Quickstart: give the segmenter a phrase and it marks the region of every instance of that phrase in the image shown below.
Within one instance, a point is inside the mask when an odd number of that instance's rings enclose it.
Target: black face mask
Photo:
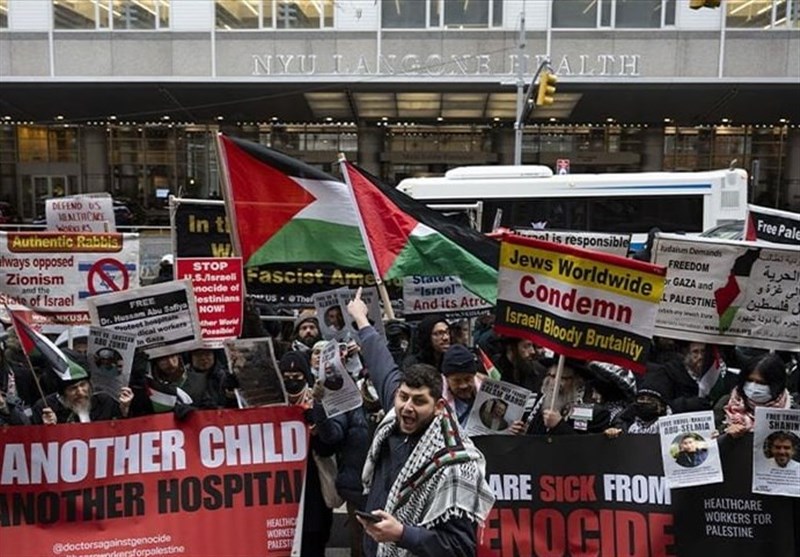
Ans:
[[[657,403],[649,402],[638,402],[638,401],[633,404],[636,416],[644,421],[648,422],[658,418],[660,414],[659,410],[659,406]]]
[[[304,389],[307,384],[306,380],[290,379],[284,379],[284,385],[287,393],[294,395],[300,393]]]

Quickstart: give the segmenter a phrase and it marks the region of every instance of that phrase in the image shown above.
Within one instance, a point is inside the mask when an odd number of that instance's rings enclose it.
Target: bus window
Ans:
[[[483,232],[491,232],[493,228],[494,220],[498,210],[502,210],[502,219],[500,225],[504,227],[512,227],[510,223],[512,212],[512,208],[513,204],[508,200],[488,199],[484,201],[484,208],[480,230]]]
[[[539,199],[515,200],[502,200],[492,199],[484,201],[484,209],[483,230],[489,230],[492,225],[493,216],[499,208],[503,210],[502,226],[513,228],[518,227],[529,228],[541,223],[546,223],[546,228],[557,229],[586,230],[587,220],[586,199],[554,198],[537,198]]]
[[[701,232],[703,219],[703,196],[692,196],[646,197],[621,197],[589,200],[590,224],[589,230],[599,232],[639,232],[657,227],[664,232]]]

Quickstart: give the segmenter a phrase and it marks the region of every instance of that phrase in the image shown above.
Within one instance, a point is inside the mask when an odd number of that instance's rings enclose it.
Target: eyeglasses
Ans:
[[[438,331],[434,331],[430,334],[434,337],[440,337],[449,336],[449,330],[436,330]]]

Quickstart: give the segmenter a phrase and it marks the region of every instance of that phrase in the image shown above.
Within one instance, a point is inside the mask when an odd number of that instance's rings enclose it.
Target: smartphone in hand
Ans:
[[[372,514],[372,513],[359,510],[355,510],[355,514],[362,519],[372,523],[376,523],[382,521],[380,520],[384,520],[379,516]]]

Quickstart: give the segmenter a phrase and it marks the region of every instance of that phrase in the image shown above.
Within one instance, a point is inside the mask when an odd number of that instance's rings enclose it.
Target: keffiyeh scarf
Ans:
[[[633,423],[629,427],[627,433],[630,434],[658,434],[659,432],[658,423],[657,419],[650,422],[645,422],[638,417],[636,417]]]
[[[730,398],[724,409],[726,417],[726,425],[742,425],[746,427],[748,431],[753,431],[755,415],[754,414],[755,405],[750,400],[746,401],[739,393],[738,388],[734,388],[731,393]],[[758,405],[764,407],[786,409],[791,408],[791,397],[786,389],[776,398],[764,404]]]
[[[449,408],[445,406],[441,414],[435,417],[413,450],[390,489],[384,510],[398,519],[402,523],[431,528],[455,518],[466,518],[477,523],[483,523],[494,503],[494,496],[484,478],[485,459],[468,438],[462,436]],[[378,426],[363,469],[362,478],[366,493],[371,487],[377,459],[385,442],[398,425],[395,410],[390,410]],[[380,543],[378,547],[377,557],[404,557],[409,555],[408,551],[393,544]]]

